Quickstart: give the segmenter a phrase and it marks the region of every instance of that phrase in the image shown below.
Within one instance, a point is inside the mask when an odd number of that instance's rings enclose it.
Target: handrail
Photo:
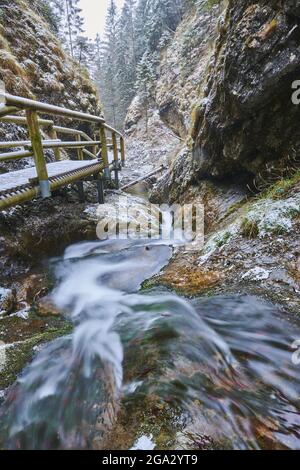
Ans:
[[[79,135],[85,139],[89,141],[93,141],[93,139],[89,137],[86,133],[80,130],[67,128],[59,126],[53,126],[53,130],[59,133],[66,134],[70,134]]]
[[[29,140],[0,142],[0,149],[19,147],[23,146],[24,150],[0,153],[0,162],[16,160],[33,156],[35,164],[42,197],[49,197],[52,188],[50,184],[48,174],[44,151],[46,149],[53,149],[56,161],[61,160],[60,149],[67,148],[77,149],[78,160],[83,160],[84,155],[97,160],[101,157],[104,178],[110,178],[110,172],[115,171],[115,183],[118,188],[119,154],[120,153],[122,167],[125,161],[125,143],[122,133],[106,124],[104,118],[73,110],[5,93],[0,93],[4,105],[0,105],[0,121],[14,124],[27,126],[29,133]],[[53,120],[38,117],[39,113],[46,115],[51,115],[65,117],[71,119],[98,124],[99,140],[92,138],[84,131],[55,125]],[[58,134],[69,134],[75,137],[75,141],[64,141],[58,138]],[[42,139],[40,127],[44,127],[46,133],[51,139]],[[108,152],[111,147],[113,152],[113,163],[109,163]],[[111,141],[107,140],[106,131],[111,132]],[[14,115],[25,110],[25,116]],[[93,147],[92,151],[87,150],[86,147]],[[118,146],[117,136],[119,140]]]
[[[3,142],[0,142],[0,149],[6,148],[23,147],[30,147],[31,145],[31,141],[7,141]],[[57,139],[55,140],[43,140],[42,143],[45,147],[46,149],[46,145],[56,142],[62,142],[61,140]]]
[[[27,125],[27,122],[26,117],[21,116],[17,116],[11,115],[13,116],[7,115],[1,118],[1,112],[0,114],[0,118],[2,122],[15,124],[20,125]],[[40,126],[46,126],[50,127],[54,125],[54,121],[52,120],[48,120],[39,118],[39,120],[38,121]],[[1,110],[1,106],[0,108]]]
[[[0,154],[0,162],[10,161],[17,160],[25,158],[31,157],[34,155],[32,151],[16,151],[12,152],[9,152]]]
[[[7,106],[36,111],[51,115],[58,115],[67,117],[73,119],[84,121],[99,123],[105,123],[104,118],[95,116],[77,111],[75,111],[68,109],[40,102],[25,98],[15,96],[5,93],[0,94],[5,100]]]
[[[67,141],[53,140],[51,141],[42,141],[42,144],[43,148],[47,149],[62,148],[81,148],[87,146],[101,145],[101,141]],[[32,148],[32,145],[29,141],[29,143],[24,146],[26,147]]]
[[[20,110],[16,107],[1,105],[0,108],[0,117],[3,117],[12,113],[17,112]],[[2,96],[0,93],[0,97]]]

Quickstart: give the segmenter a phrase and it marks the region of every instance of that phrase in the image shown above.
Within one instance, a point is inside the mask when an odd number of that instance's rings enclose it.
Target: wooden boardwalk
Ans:
[[[104,203],[104,183],[112,178],[110,173],[114,173],[114,182],[117,189],[119,184],[118,174],[125,162],[125,146],[124,139],[121,133],[107,125],[103,118],[71,110],[10,95],[4,93],[0,98],[6,103],[0,106],[0,122],[21,125],[28,128],[28,140],[0,142],[0,150],[8,149],[0,154],[0,162],[15,161],[24,158],[33,157],[35,166],[11,172],[0,175],[0,211],[39,197],[46,198],[51,196],[52,191],[70,184],[76,184],[81,198],[83,197],[83,180],[91,179],[96,181],[98,190],[99,202]],[[46,114],[53,115],[77,121],[89,122],[93,133],[93,138],[78,128],[56,126],[53,120],[44,119]],[[61,149],[73,149],[77,154],[77,160],[62,159]],[[45,149],[51,149],[55,157],[55,163],[46,163],[45,154]],[[72,140],[61,140],[57,137],[61,134],[72,136]],[[107,132],[111,132],[111,140],[107,141]],[[43,117],[39,118],[38,113],[42,113]],[[111,150],[112,160],[109,154]],[[46,139],[42,137],[46,134]],[[89,160],[84,160],[85,156]]]
[[[34,180],[37,179],[37,172],[35,167],[31,167],[26,169],[10,172],[0,175],[0,196],[9,192],[13,192],[25,186],[29,186],[34,184]],[[46,165],[50,181],[56,177],[64,176],[72,173],[76,170],[83,169],[91,169],[91,174],[96,171],[95,168],[95,161],[78,161],[66,160],[64,161],[51,163]],[[98,163],[99,168],[101,169],[101,164]]]

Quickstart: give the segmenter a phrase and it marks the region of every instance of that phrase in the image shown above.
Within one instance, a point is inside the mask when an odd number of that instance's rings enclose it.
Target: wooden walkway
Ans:
[[[26,169],[10,172],[0,175],[0,196],[8,193],[9,192],[13,192],[25,186],[32,185],[37,178],[36,167],[31,167]],[[96,171],[95,168],[95,161],[76,161],[66,160],[64,161],[51,163],[46,165],[50,182],[57,177],[64,176],[67,174],[73,174],[74,170],[84,169],[83,168],[91,170],[91,174]],[[97,168],[101,168],[101,164],[97,162]]]
[[[71,110],[10,95],[4,93],[0,98],[4,99],[5,104],[0,106],[0,122],[24,126],[28,128],[28,140],[0,142],[0,150],[8,148],[8,151],[0,153],[0,162],[15,161],[24,158],[33,157],[35,166],[21,170],[0,174],[0,211],[39,197],[46,198],[51,196],[51,192],[61,187],[71,184],[77,184],[81,199],[83,195],[83,180],[92,179],[97,182],[99,202],[104,203],[104,183],[112,178],[110,173],[114,173],[114,182],[117,189],[119,184],[118,174],[125,162],[125,146],[124,139],[121,133],[107,125],[103,118]],[[77,128],[56,126],[53,120],[44,119],[46,114],[53,115],[58,115],[64,118],[79,121],[90,122],[93,133],[92,137]],[[61,149],[75,149],[78,160],[62,159]],[[44,149],[52,149],[56,162],[46,164]],[[72,136],[73,140],[61,140],[57,137],[61,134]],[[111,132],[111,141],[107,140],[106,132]],[[39,118],[38,113],[42,113],[43,117]],[[109,154],[110,149],[112,153],[112,160]],[[26,112],[20,116],[18,112]],[[44,134],[48,137],[43,139]],[[85,156],[89,160],[84,160]]]

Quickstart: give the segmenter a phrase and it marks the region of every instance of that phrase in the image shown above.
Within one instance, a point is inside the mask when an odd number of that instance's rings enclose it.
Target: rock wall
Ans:
[[[266,179],[289,165],[289,160],[293,160],[299,152],[300,136],[300,108],[291,102],[292,82],[299,77],[300,55],[300,1],[259,0],[230,0],[216,46],[215,59],[199,112],[195,130],[195,141],[193,149],[193,171],[198,179],[205,177],[231,177],[247,180],[260,177]]]
[[[77,108],[90,113],[101,112],[97,95],[96,89],[90,80],[87,71],[81,68],[63,51],[60,43],[51,31],[49,25],[38,13],[37,5],[40,3],[36,0],[1,0],[0,5],[0,79],[4,81],[7,91],[13,94],[32,98],[53,103],[73,109]]]
[[[9,93],[34,99],[72,109],[78,109],[84,112],[101,115],[101,108],[96,89],[88,76],[88,72],[77,64],[63,51],[60,43],[50,29],[49,25],[41,15],[38,6],[41,3],[37,0],[0,0],[0,80],[4,81],[6,89]],[[0,124],[0,140],[10,140],[27,139],[27,130],[14,125]],[[1,165],[3,171],[17,165],[15,164]],[[58,123],[66,124],[65,120],[55,119]],[[17,163],[18,166],[27,164],[25,160]]]
[[[214,49],[214,42],[217,36],[217,22],[221,9],[220,5],[205,0],[198,2],[198,6],[192,5],[186,14],[168,45],[160,51],[160,57],[157,72],[157,77],[148,109],[148,132],[146,132],[146,106],[141,96],[137,95],[132,102],[126,118],[125,127],[128,137],[129,148],[138,144],[151,161],[154,147],[156,157],[160,156],[172,162],[184,144],[189,132],[192,108],[201,100],[212,53]]]
[[[184,83],[180,94],[176,84],[169,92],[161,85],[166,82],[164,76],[160,79],[157,97],[162,106],[160,113],[166,123],[171,127],[174,121],[183,122],[178,116],[183,105],[186,110],[185,121],[190,123],[190,127],[177,125],[177,132],[186,138],[186,146],[173,161],[170,171],[159,183],[151,198],[158,201],[165,198],[176,199],[191,185],[201,185],[201,181],[208,179],[230,181],[261,190],[278,178],[288,176],[299,167],[300,135],[300,107],[292,103],[292,82],[299,79],[300,55],[300,2],[295,0],[282,1],[278,0],[231,0],[214,7],[210,12],[218,26],[218,35],[213,52],[201,54],[199,49],[194,50],[198,65],[191,77],[197,74],[201,78],[190,94],[191,80]],[[183,22],[180,27],[187,32],[188,25]],[[201,23],[201,14],[197,10],[195,15]],[[185,93],[193,99],[184,101]],[[170,109],[170,115],[163,115],[166,109]],[[207,37],[203,29],[203,45]]]

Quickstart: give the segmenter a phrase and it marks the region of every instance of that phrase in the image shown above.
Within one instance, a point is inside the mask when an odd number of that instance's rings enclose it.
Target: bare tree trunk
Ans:
[[[67,17],[67,21],[69,36],[70,49],[72,58],[74,58],[73,43],[72,39],[71,26],[70,17],[69,2],[70,1],[66,0],[66,7]]]

